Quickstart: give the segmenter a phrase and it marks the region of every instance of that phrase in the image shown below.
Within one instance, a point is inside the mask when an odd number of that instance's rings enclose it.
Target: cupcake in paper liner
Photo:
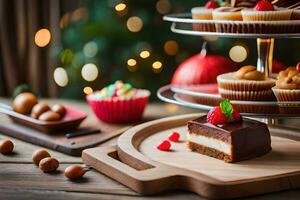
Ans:
[[[95,92],[86,96],[87,101],[96,116],[102,121],[111,123],[115,123],[136,122],[142,119],[143,113],[148,101],[150,94],[148,90],[141,89],[137,89],[133,88],[130,84],[120,81],[116,81],[115,84],[112,84],[104,88],[100,91]]]
[[[265,101],[274,100],[275,98],[273,94],[271,89],[275,84],[275,80],[270,78],[265,78],[264,73],[257,71],[255,66],[248,65],[241,68],[237,71],[232,73],[228,73],[218,76],[217,79],[220,94],[223,98],[227,98],[231,100],[257,101]]]
[[[213,19],[216,20],[237,21],[242,21],[242,19],[241,10],[244,8],[236,7],[238,8],[232,7],[221,7],[219,8],[214,10],[213,13]]]
[[[280,72],[278,76],[278,80],[276,82],[276,86],[272,88],[273,91],[277,99],[281,113],[289,113],[287,114],[299,113],[300,109],[300,74],[298,70],[294,67],[290,67],[285,70]]]
[[[213,19],[212,14],[213,10],[219,7],[219,5],[216,1],[212,0],[206,3],[204,7],[195,7],[191,9],[192,17],[193,19],[202,20],[211,20]],[[193,23],[193,29],[199,31],[206,31],[213,32],[215,31],[215,27],[214,23],[212,23],[208,21],[208,22],[197,23]]]
[[[284,8],[280,8],[275,6],[270,2],[266,0],[262,0],[258,2],[254,8],[248,9],[243,9],[241,12],[243,20],[244,21],[274,21],[289,20],[291,19],[292,11],[291,9]]]
[[[223,89],[235,91],[254,91],[271,90],[271,89],[275,84],[275,80],[271,78],[265,78],[264,74],[260,72],[257,71],[255,66],[248,65],[241,68],[238,71],[234,72],[226,73],[218,76],[217,79],[219,89]]]
[[[288,1],[282,0],[284,1],[275,1],[274,4],[275,5],[279,7],[285,7],[283,8],[291,9],[292,10],[292,14],[291,19],[294,20],[300,20],[300,2],[295,0],[296,1]]]

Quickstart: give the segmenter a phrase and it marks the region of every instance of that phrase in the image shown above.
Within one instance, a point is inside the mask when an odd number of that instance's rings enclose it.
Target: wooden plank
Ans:
[[[0,140],[7,139],[11,139],[14,143],[15,144],[14,153],[9,155],[4,155],[0,154],[0,163],[32,163],[31,158],[32,154],[35,150],[43,148],[39,146],[28,143],[25,142],[5,135],[0,134]],[[48,150],[50,154],[54,157],[59,158],[62,163],[77,163],[81,162],[81,158],[79,157],[75,157],[71,156],[51,150]],[[1,164],[0,167],[1,169]]]
[[[71,191],[76,192],[104,193],[116,194],[133,195],[137,194],[130,190],[126,187],[116,182],[93,170],[87,172],[83,178],[76,181],[70,181],[64,176],[63,172],[66,167],[70,165],[66,164],[61,164],[57,172],[50,174],[45,174],[34,165],[32,164],[21,164],[1,163],[0,178],[1,176],[0,187],[2,189],[10,189],[15,188],[39,190]]]
[[[29,190],[25,190],[21,189],[15,190],[9,189],[0,189],[0,199],[11,200],[9,199],[16,200],[22,200],[26,199],[35,200],[50,200],[48,199],[63,200],[69,199],[76,200],[83,200],[81,199],[88,200],[145,200],[143,199],[152,200],[169,200],[173,199],[180,200],[203,200],[205,199],[191,193],[177,192],[168,193],[158,196],[151,196],[147,197],[137,196],[128,196],[109,194],[86,193],[65,192],[61,191],[49,191]]]

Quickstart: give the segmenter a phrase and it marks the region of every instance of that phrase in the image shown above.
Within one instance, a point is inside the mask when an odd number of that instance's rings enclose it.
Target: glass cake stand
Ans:
[[[240,22],[207,20],[198,20],[192,19],[190,13],[183,13],[179,14],[175,14],[164,16],[163,20],[172,22],[171,29],[172,32],[185,35],[202,36],[212,36],[234,38],[253,38],[257,39],[257,51],[258,55],[257,62],[257,70],[264,73],[266,77],[271,77],[273,56],[275,39],[280,38],[300,38],[300,20],[290,21],[262,22],[265,24],[264,25],[260,22],[252,22],[251,25],[256,26],[262,26],[268,25],[277,27],[272,33],[266,33],[262,32],[258,33],[254,32],[245,32],[239,33],[227,31],[221,32],[211,32],[194,30],[192,25],[199,24],[215,23],[217,25],[235,24],[233,25],[238,28],[244,26],[248,22],[238,21]],[[283,113],[274,111],[270,112],[271,113],[260,111],[257,109],[251,110],[251,112],[241,112],[245,116],[256,118],[260,118],[271,126],[277,127],[288,126],[297,132],[300,131],[300,126],[297,122],[300,117],[300,102],[266,102],[242,101],[232,101],[233,104],[243,105],[244,106],[255,105],[260,106],[257,108],[263,108],[269,106],[270,108],[281,107],[291,108],[292,113],[286,112]],[[172,87],[170,84],[159,89],[157,93],[158,98],[166,102],[188,107],[207,111],[215,106],[207,103],[199,103],[194,99],[205,96],[213,96],[218,94],[207,94],[180,87]],[[289,27],[292,32],[283,33],[278,27]],[[293,112],[299,108],[299,112]],[[277,33],[276,30],[280,30]]]

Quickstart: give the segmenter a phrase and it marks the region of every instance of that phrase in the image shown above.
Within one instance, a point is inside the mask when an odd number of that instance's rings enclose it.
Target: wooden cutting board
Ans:
[[[119,135],[131,127],[129,124],[109,124],[102,122],[98,120],[92,114],[83,121],[79,128],[80,129],[89,129],[93,130],[98,128],[101,132],[93,134],[71,138],[64,137],[66,132],[49,133],[45,133],[13,122],[5,118],[1,118],[0,128],[0,132],[7,135],[38,145],[64,153],[75,156],[80,156],[83,149],[94,147],[110,139]]]
[[[143,124],[130,129],[120,136],[117,147],[97,148],[88,149],[84,151],[82,157],[84,162],[99,171],[127,186],[139,193],[144,194],[155,194],[167,190],[179,189],[191,191],[208,198],[225,199],[243,197],[285,190],[292,189],[300,187],[300,143],[297,141],[276,136],[272,136],[272,151],[266,155],[262,157],[247,161],[231,164],[193,152],[188,151],[185,145],[185,136],[187,131],[186,122],[200,116],[193,114],[161,119]],[[168,134],[174,130],[180,132],[182,138],[180,142],[176,143],[172,143],[172,151],[166,152],[158,151],[155,146],[164,139],[166,139]]]

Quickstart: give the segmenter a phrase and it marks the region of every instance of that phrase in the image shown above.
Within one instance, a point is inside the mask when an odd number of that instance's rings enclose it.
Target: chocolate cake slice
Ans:
[[[240,122],[228,123],[221,125],[216,126],[212,124],[207,122],[207,117],[203,116],[195,120],[188,122],[188,148],[193,151],[219,159],[223,160],[226,162],[236,162],[250,159],[261,156],[267,153],[271,150],[271,140],[269,131],[267,125],[261,122],[244,118]]]

